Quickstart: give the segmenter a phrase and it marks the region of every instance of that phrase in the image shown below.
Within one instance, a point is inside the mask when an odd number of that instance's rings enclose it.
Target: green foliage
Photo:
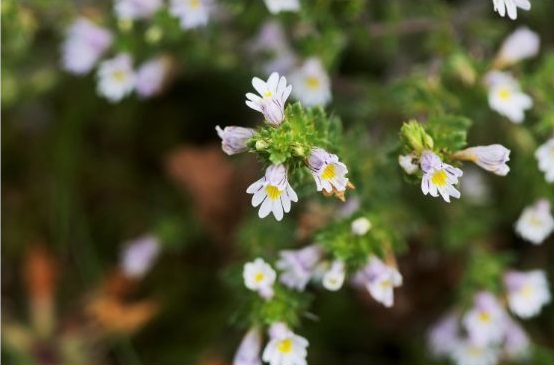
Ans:
[[[435,150],[443,154],[453,153],[465,147],[467,143],[467,131],[471,125],[471,120],[467,117],[452,115],[441,115],[439,116],[432,116],[428,121],[426,125],[426,129],[435,142],[434,147]]]

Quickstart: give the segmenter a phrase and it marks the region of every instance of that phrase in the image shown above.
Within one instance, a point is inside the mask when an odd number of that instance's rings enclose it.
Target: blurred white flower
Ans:
[[[180,25],[182,29],[191,29],[204,26],[208,24],[210,11],[213,4],[211,0],[170,0],[169,12],[180,20]]]
[[[499,352],[497,348],[492,346],[483,346],[475,344],[468,340],[463,340],[458,343],[452,354],[452,358],[456,365],[497,365],[499,358]]]
[[[250,185],[247,189],[247,194],[253,194],[252,201],[252,205],[256,207],[261,204],[258,214],[260,218],[264,218],[272,212],[276,220],[280,221],[283,217],[283,212],[288,213],[291,208],[291,202],[298,202],[298,197],[288,182],[286,168],[281,164],[268,167],[264,177]]]
[[[264,0],[265,3],[270,13],[275,14],[279,13],[283,11],[291,11],[295,12],[300,9],[300,5],[299,0]]]
[[[302,66],[292,72],[290,76],[290,80],[293,87],[293,96],[300,101],[306,106],[325,105],[331,100],[331,88],[329,76],[323,67],[320,59],[313,57],[306,60]]]
[[[281,74],[285,74],[289,72],[296,62],[296,56],[290,47],[286,38],[285,33],[280,23],[275,21],[268,21],[263,25],[258,34],[249,46],[252,53],[263,57],[263,69],[268,75],[275,71]]]
[[[122,253],[121,258],[121,264],[120,264],[124,274],[128,277],[137,279],[142,277],[149,271],[160,252],[160,245],[157,237],[150,235],[145,235],[127,244]]]
[[[278,126],[283,122],[285,117],[284,112],[285,103],[291,92],[292,86],[288,85],[285,77],[279,77],[279,73],[273,72],[266,82],[256,77],[253,78],[252,83],[254,89],[258,92],[260,96],[250,93],[246,94],[247,99],[246,105],[255,110],[263,113],[265,120],[270,124],[274,126]]]
[[[438,357],[445,356],[451,356],[461,340],[459,330],[459,316],[455,314],[451,313],[441,318],[437,323],[435,323],[432,327],[428,335],[428,346],[433,355]]]
[[[419,170],[419,168],[418,164],[414,162],[415,160],[415,156],[410,154],[406,155],[399,155],[398,158],[398,162],[399,164],[406,173],[410,175],[413,174]]]
[[[482,172],[476,168],[471,168],[471,167],[465,170],[464,174],[461,178],[461,191],[465,198],[475,204],[482,204],[487,203],[490,199],[490,189],[488,185]]]
[[[510,160],[509,156],[511,151],[505,147],[499,144],[492,144],[494,145],[472,147],[456,152],[455,157],[464,160],[468,160],[475,163],[482,168],[497,175],[503,176],[507,175],[510,169],[506,162]]]
[[[554,182],[554,137],[553,137],[547,141],[536,150],[535,155],[538,161],[540,171],[544,172],[546,181],[549,182]]]
[[[138,69],[136,75],[136,90],[139,96],[147,98],[157,95],[161,91],[167,76],[170,67],[169,62],[165,57],[159,57],[150,60],[141,65]]]
[[[290,331],[283,337],[272,337],[263,352],[263,361],[267,362],[271,365],[307,365],[306,356],[307,358],[307,348],[309,344],[305,338],[297,335]]]
[[[545,273],[541,270],[535,270],[527,272],[511,271],[505,274],[504,279],[504,284],[507,290],[508,306],[513,313],[522,318],[530,318],[540,313],[542,307],[551,301],[551,295],[549,289],[548,282]]]
[[[519,361],[523,360],[527,358],[530,352],[530,341],[528,336],[522,327],[514,322],[513,320],[509,319],[506,324],[505,332],[505,336],[503,348],[503,352],[507,359],[512,360]]]
[[[115,102],[119,101],[124,97],[132,92],[135,86],[136,76],[133,69],[131,57],[127,54],[120,54],[113,58],[102,62],[99,67],[97,74],[98,80],[97,89],[99,94],[105,97],[111,102]]]
[[[507,118],[514,123],[522,123],[524,119],[524,111],[533,107],[533,100],[526,94],[521,91],[518,81],[509,74],[498,71],[493,71],[488,74],[486,80],[488,87],[488,97],[489,107]]]
[[[66,37],[62,45],[62,66],[67,71],[76,74],[84,74],[90,71],[99,59],[112,44],[112,34],[108,31],[85,18],[79,16],[68,29],[66,33]]]
[[[284,250],[279,252],[280,258],[276,265],[279,269],[283,271],[279,278],[281,282],[288,287],[302,291],[304,290],[312,275],[315,268],[320,261],[323,253],[320,247],[316,245],[311,245],[302,249],[296,250]]]
[[[233,361],[233,365],[262,365],[261,358],[262,335],[259,328],[254,327],[249,330],[244,337],[234,357]]]
[[[268,330],[268,334],[271,339],[282,339],[287,337],[294,333],[292,333],[292,332],[284,322],[274,322],[269,326]]]
[[[371,256],[367,265],[356,273],[354,280],[355,284],[366,288],[374,299],[387,307],[391,307],[394,303],[394,293],[393,289],[402,285],[402,277],[396,268],[387,265],[375,256]]]
[[[541,244],[554,230],[554,219],[550,211],[550,203],[545,199],[541,199],[534,204],[525,208],[515,225],[516,232],[524,239],[536,245]]]
[[[509,18],[513,20],[517,19],[517,9],[520,8],[523,10],[531,10],[531,4],[529,0],[493,0],[494,11],[499,13],[500,16],[504,17],[507,12]]]
[[[354,196],[355,197],[349,197],[344,204],[342,204],[339,208],[337,212],[337,216],[340,218],[347,218],[359,210],[360,206],[360,202],[359,198]]]
[[[121,19],[134,20],[148,18],[152,16],[162,5],[162,0],[115,0],[114,5],[114,10],[117,18]]]
[[[448,164],[443,163],[437,155],[430,151],[424,151],[421,158],[420,165],[421,168],[424,173],[421,183],[421,188],[424,195],[430,194],[432,197],[436,197],[440,194],[446,202],[450,202],[449,197],[460,198],[460,193],[453,185],[458,184],[458,178],[463,175],[463,171]]]
[[[344,282],[346,273],[345,272],[344,262],[340,260],[334,260],[330,268],[325,273],[323,277],[322,283],[324,288],[331,291],[335,291],[339,290],[342,286]]]
[[[243,271],[243,277],[245,285],[247,288],[253,291],[257,291],[264,299],[271,299],[273,296],[273,287],[276,277],[276,273],[270,265],[260,258],[256,258],[253,262],[245,263]]]
[[[505,311],[494,295],[489,292],[480,292],[475,296],[473,308],[464,315],[463,320],[463,324],[468,334],[470,341],[474,344],[481,346],[487,346],[493,344],[497,344],[502,341],[504,334],[504,327],[507,316]]]
[[[222,129],[218,126],[216,126],[216,130],[219,136],[222,140],[222,149],[226,154],[231,155],[247,151],[248,147],[246,146],[246,142],[255,135],[256,131],[251,128],[246,128],[235,126],[229,126]]]
[[[309,168],[316,183],[317,191],[321,191],[324,190],[329,193],[333,192],[335,190],[341,192],[345,191],[349,180],[345,176],[349,171],[344,163],[340,162],[337,155],[329,153],[323,149],[317,147],[313,147],[306,161],[308,168]]]
[[[495,62],[496,67],[505,67],[516,63],[524,59],[533,57],[537,55],[539,51],[540,41],[538,34],[530,30],[529,28],[523,26],[518,28],[506,38],[501,47]]]
[[[372,224],[371,223],[368,219],[364,217],[362,217],[355,219],[351,224],[351,232],[355,235],[359,236],[363,236],[372,228]]]

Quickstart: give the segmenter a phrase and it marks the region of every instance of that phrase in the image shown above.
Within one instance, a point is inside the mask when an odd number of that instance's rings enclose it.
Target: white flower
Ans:
[[[127,54],[120,54],[114,58],[103,62],[100,64],[97,75],[98,79],[97,89],[99,94],[106,97],[111,102],[116,102],[120,100],[125,96],[132,92],[135,86],[136,75],[133,70],[131,57]]]
[[[280,23],[275,21],[269,21],[264,24],[256,37],[250,45],[251,52],[262,57],[264,61],[263,64],[263,69],[268,75],[273,72],[277,72],[282,75],[289,72],[296,62],[296,55],[289,45],[282,27]]]
[[[291,73],[290,80],[293,87],[293,96],[300,101],[306,106],[325,105],[331,100],[331,89],[329,76],[323,67],[321,61],[317,58],[308,58],[301,67]]]
[[[489,86],[488,95],[489,106],[500,114],[506,117],[514,123],[521,123],[524,119],[524,111],[531,108],[533,104],[532,99],[526,94],[521,91],[519,84],[511,75],[497,71],[489,73],[486,80]]]
[[[540,40],[538,34],[525,27],[519,27],[511,34],[506,38],[502,45],[494,65],[498,67],[502,67],[514,64],[523,59],[530,58],[536,56],[539,51]]]
[[[497,365],[499,358],[499,354],[497,348],[490,346],[483,346],[475,344],[468,340],[460,341],[453,351],[452,358],[457,365]]]
[[[272,14],[276,14],[282,11],[292,11],[296,12],[300,9],[300,5],[299,0],[264,0],[265,3],[268,9]]]
[[[191,29],[207,25],[212,4],[212,0],[170,0],[169,12],[180,20],[181,29]]]
[[[316,245],[311,245],[299,250],[284,250],[279,252],[280,259],[276,265],[283,272],[280,276],[280,281],[288,287],[302,291],[309,281],[315,268],[320,261],[323,253],[320,247]]]
[[[442,318],[432,326],[428,336],[428,345],[432,354],[438,357],[451,355],[458,345],[460,341],[459,326],[458,322],[459,320],[459,316],[455,314],[448,314]]]
[[[253,195],[252,200],[252,205],[256,207],[261,204],[258,214],[260,218],[264,218],[272,212],[276,220],[280,221],[283,217],[283,212],[288,213],[291,208],[291,202],[298,202],[298,197],[288,182],[286,168],[281,164],[268,167],[264,177],[249,186],[246,192]]]
[[[307,358],[307,348],[309,344],[305,338],[297,335],[290,331],[283,336],[271,338],[269,342],[264,349],[262,359],[272,365],[307,365],[306,356]]]
[[[65,40],[62,45],[62,64],[64,69],[69,72],[76,74],[84,74],[90,71],[106,50],[111,46],[113,37],[110,32],[96,25],[87,19],[80,17],[68,28]]]
[[[344,176],[349,172],[345,164],[339,161],[338,156],[330,153],[318,147],[313,147],[307,159],[307,165],[313,175],[318,191],[324,190],[329,193],[334,191],[343,192],[346,190],[349,179]]]
[[[458,183],[458,177],[462,177],[463,173],[461,170],[450,165],[442,162],[439,157],[430,151],[424,151],[421,158],[420,165],[421,168],[424,173],[421,183],[421,188],[424,195],[430,194],[431,196],[436,197],[440,194],[446,202],[450,202],[449,197],[460,198],[460,193],[453,185]]]
[[[122,253],[121,260],[121,267],[125,275],[132,278],[140,278],[146,274],[153,264],[160,251],[160,247],[157,237],[150,235],[146,235],[135,240],[127,245]]]
[[[475,204],[483,204],[487,203],[490,199],[490,189],[486,182],[482,171],[469,167],[464,173],[461,179],[461,190],[466,199],[470,201]]]
[[[351,232],[355,235],[359,236],[363,236],[372,228],[372,224],[371,223],[368,219],[364,217],[362,217],[355,219],[351,224]]]
[[[226,128],[222,129],[218,126],[216,126],[216,130],[219,136],[222,140],[222,149],[226,154],[231,155],[247,151],[248,147],[246,146],[246,142],[256,134],[255,130],[250,128],[246,128],[234,126],[224,127]]]
[[[292,85],[287,85],[286,77],[279,77],[279,73],[273,72],[266,82],[256,77],[253,78],[252,83],[253,87],[261,96],[256,95],[252,93],[246,93],[247,100],[246,105],[253,109],[263,113],[265,120],[273,126],[279,126],[284,120],[284,105],[292,90]]]
[[[331,291],[335,291],[339,290],[342,286],[344,282],[346,273],[345,272],[344,262],[340,260],[335,260],[331,265],[330,269],[324,274],[322,283],[324,288]]]
[[[512,271],[507,273],[504,277],[504,281],[507,291],[508,305],[511,311],[521,318],[529,318],[538,314],[543,306],[550,302],[551,297],[546,276],[543,270],[533,270],[535,271],[525,272]]]
[[[399,164],[406,173],[410,175],[413,174],[419,170],[419,166],[415,162],[415,156],[414,156],[410,154],[406,155],[400,155],[398,156],[398,160]]]
[[[535,153],[535,157],[537,158],[539,165],[539,170],[545,173],[545,177],[547,182],[554,182],[554,137],[546,142],[537,149]]]
[[[505,322],[507,315],[503,308],[495,297],[490,292],[480,292],[475,296],[473,308],[463,316],[463,323],[465,328],[472,343],[481,346],[485,346],[500,343],[503,338]]]
[[[115,0],[114,5],[114,10],[117,17],[121,19],[132,20],[148,18],[152,16],[162,5],[162,0]]]
[[[507,322],[505,329],[506,332],[504,342],[503,351],[505,355],[508,359],[518,361],[523,360],[529,356],[530,350],[530,341],[528,336],[522,327],[515,323],[513,320],[509,319]]]
[[[473,162],[482,168],[497,175],[503,176],[507,175],[510,170],[509,166],[505,163],[510,160],[509,156],[511,151],[500,144],[494,144],[492,145],[471,147],[456,153],[454,157],[464,160],[468,160]]]
[[[136,90],[139,96],[147,98],[157,95],[162,90],[169,68],[169,61],[164,57],[159,57],[148,61],[141,65],[137,71],[136,76]]]
[[[355,275],[354,282],[357,284],[365,287],[374,299],[387,307],[391,307],[394,303],[394,287],[398,287],[402,285],[402,277],[396,268],[387,265],[374,255],[369,260],[368,264]]]
[[[276,273],[270,265],[260,258],[256,258],[253,262],[245,263],[243,271],[243,277],[245,285],[247,288],[253,291],[257,291],[263,298],[270,299],[273,295],[273,287],[276,277]]]
[[[494,11],[499,13],[500,16],[504,17],[507,11],[509,17],[513,20],[517,19],[517,8],[520,8],[524,10],[530,10],[531,4],[529,0],[493,0]]]
[[[536,245],[541,244],[550,234],[554,229],[554,219],[550,212],[550,204],[546,199],[541,199],[531,206],[525,208],[515,225],[516,232],[524,239]]]
[[[233,360],[233,365],[262,365],[260,355],[261,351],[262,339],[262,335],[259,329],[254,327],[248,331],[241,342]]]

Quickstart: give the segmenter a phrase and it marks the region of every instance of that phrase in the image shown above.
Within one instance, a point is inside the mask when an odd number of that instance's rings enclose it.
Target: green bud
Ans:
[[[255,149],[258,151],[262,151],[266,150],[269,146],[269,143],[266,141],[262,139],[260,139],[255,142]]]
[[[145,33],[145,39],[147,43],[151,44],[155,44],[159,42],[162,38],[163,37],[163,33],[162,29],[158,26],[155,26],[155,25],[148,28]]]
[[[433,140],[426,132],[422,125],[415,121],[415,119],[403,124],[400,132],[402,140],[414,151],[419,154],[424,150],[432,150],[434,144]]]
[[[294,155],[301,157],[305,157],[306,150],[303,146],[299,144],[295,144],[292,148],[292,151]]]

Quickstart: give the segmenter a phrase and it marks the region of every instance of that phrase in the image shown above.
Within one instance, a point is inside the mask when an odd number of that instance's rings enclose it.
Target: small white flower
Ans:
[[[114,10],[117,17],[121,19],[132,20],[148,18],[152,16],[162,5],[162,0],[115,0],[114,5]]]
[[[418,171],[419,170],[419,166],[418,165],[415,161],[415,156],[414,156],[410,154],[406,155],[400,155],[398,156],[398,160],[399,164],[402,168],[407,174],[411,175]]]
[[[276,273],[270,265],[260,258],[256,258],[253,262],[245,263],[243,271],[243,277],[245,285],[247,288],[253,291],[257,291],[263,298],[270,299],[273,295],[273,287],[276,277]]]
[[[424,173],[421,183],[421,188],[424,195],[430,194],[432,197],[436,197],[440,194],[446,202],[450,202],[449,197],[460,198],[460,193],[453,185],[458,184],[458,178],[463,175],[463,171],[448,164],[443,163],[437,155],[430,151],[424,151],[421,158],[420,165],[421,168]]]
[[[283,272],[280,276],[280,281],[287,286],[300,291],[304,290],[312,275],[315,268],[320,261],[323,253],[320,247],[316,245],[311,245],[299,250],[284,250],[279,252],[280,258],[276,265]]]
[[[222,149],[227,155],[232,155],[244,152],[248,150],[248,148],[245,143],[256,134],[255,130],[250,128],[246,128],[234,126],[224,127],[226,128],[222,129],[218,126],[216,126],[216,130],[219,136],[222,140]]]
[[[543,306],[550,302],[551,297],[546,276],[543,270],[533,270],[535,271],[525,272],[512,271],[507,273],[504,277],[504,283],[507,289],[508,305],[511,311],[518,316],[522,318],[529,318],[538,314]]]
[[[511,151],[500,144],[494,144],[492,145],[471,147],[456,153],[455,156],[460,159],[472,161],[480,167],[497,175],[503,176],[507,175],[510,170],[509,166],[505,163],[510,160],[509,156]]]
[[[286,168],[281,164],[268,167],[264,177],[250,185],[247,189],[247,194],[253,194],[252,201],[252,205],[256,207],[261,204],[258,214],[260,218],[264,218],[272,212],[276,220],[280,221],[283,217],[283,212],[288,213],[291,208],[291,202],[298,202],[298,197],[288,182]]]
[[[533,57],[537,55],[539,51],[540,40],[538,34],[525,27],[519,27],[511,34],[506,38],[502,45],[496,60],[495,63],[498,67],[502,67],[514,64],[524,59]]]
[[[506,332],[504,342],[503,351],[506,357],[510,360],[514,360],[519,361],[523,360],[527,358],[530,352],[530,341],[528,336],[522,327],[515,323],[513,320],[509,319],[507,322],[505,329]]]
[[[275,21],[268,21],[263,25],[255,39],[251,43],[249,48],[252,53],[259,56],[264,60],[263,65],[263,69],[268,75],[275,71],[281,74],[285,74],[289,72],[296,63],[296,56],[287,41],[284,30],[279,22]]]
[[[291,73],[290,80],[293,87],[293,96],[300,101],[306,106],[325,105],[331,100],[331,90],[330,79],[321,62],[318,58],[308,58],[301,67]]]
[[[531,108],[534,105],[532,99],[526,94],[521,91],[518,81],[508,74],[497,71],[489,73],[486,80],[489,86],[488,97],[489,107],[507,118],[514,123],[522,123],[524,119],[524,111]]]
[[[169,68],[169,61],[163,57],[159,57],[148,61],[141,65],[137,71],[136,76],[136,90],[139,96],[147,98],[157,95],[161,91],[167,76]]]
[[[481,346],[485,346],[500,343],[503,338],[505,322],[507,315],[503,308],[495,297],[490,292],[480,292],[475,297],[473,308],[463,316],[463,323],[465,328],[472,343]]]
[[[125,275],[132,278],[141,278],[147,273],[152,266],[160,251],[160,247],[157,237],[150,235],[146,235],[135,240],[127,245],[122,253],[121,262],[121,267]]]
[[[499,13],[500,16],[504,17],[507,11],[508,16],[513,20],[517,19],[517,8],[521,8],[523,10],[530,10],[531,4],[529,0],[493,0],[494,11]]]
[[[291,11],[296,12],[300,9],[300,5],[299,0],[264,0],[265,3],[268,9],[272,14],[276,14],[283,11]]]
[[[119,101],[124,97],[132,92],[135,86],[136,75],[133,70],[131,57],[127,54],[121,54],[113,58],[105,61],[100,64],[98,71],[98,83],[97,88],[99,94],[106,97],[111,102],[115,102]]]
[[[475,344],[468,340],[464,340],[459,342],[452,354],[452,358],[457,365],[497,365],[499,358],[499,353],[496,347],[488,346],[483,346]]]
[[[290,331],[283,337],[277,337],[271,338],[269,342],[264,349],[262,359],[272,365],[307,365],[306,356],[307,358],[307,348],[309,344],[305,338],[297,335]]]
[[[336,191],[343,192],[346,190],[349,179],[344,176],[349,172],[345,164],[339,161],[338,156],[330,153],[318,147],[314,147],[307,159],[307,165],[313,175],[318,191],[324,190],[329,193]]]
[[[65,40],[62,45],[62,64],[64,69],[69,72],[76,74],[84,74],[90,71],[99,59],[111,45],[113,37],[111,33],[105,29],[96,25],[92,22],[85,18],[80,17],[68,28]]]
[[[344,282],[346,273],[345,272],[344,262],[340,260],[335,260],[331,265],[330,269],[324,274],[322,282],[324,288],[331,291],[335,291],[339,290],[342,286]]]
[[[359,236],[363,236],[367,234],[368,231],[372,228],[372,224],[371,223],[368,219],[364,217],[362,217],[355,219],[351,224],[351,232],[355,235]]]
[[[455,314],[448,314],[442,318],[432,326],[428,336],[428,346],[435,357],[451,356],[460,342],[459,320],[459,316]]]
[[[490,189],[488,185],[482,172],[476,168],[469,167],[464,173],[461,179],[461,191],[465,198],[475,204],[479,205],[484,204],[490,201]]]
[[[524,239],[536,245],[541,244],[550,234],[554,229],[554,219],[550,212],[550,204],[546,199],[541,199],[531,206],[526,207],[523,211],[515,226],[516,232]]]
[[[255,110],[263,113],[265,120],[273,126],[278,126],[283,122],[285,117],[284,112],[284,105],[292,90],[292,86],[288,85],[285,77],[279,77],[279,73],[273,72],[266,82],[256,77],[253,78],[252,83],[254,89],[258,92],[260,96],[250,93],[246,94],[247,99],[246,105]]]
[[[402,285],[402,277],[396,268],[387,265],[374,255],[369,259],[369,263],[357,273],[353,281],[358,285],[364,286],[375,300],[381,303],[387,307],[391,307],[394,303],[394,293],[393,289]]]
[[[212,4],[212,0],[170,0],[169,12],[180,20],[181,29],[191,29],[204,26],[208,24],[209,16]]]
[[[262,339],[262,335],[260,329],[254,327],[248,331],[241,342],[233,360],[233,365],[262,365],[260,354],[261,353]]]
[[[537,158],[539,165],[539,170],[545,173],[545,177],[547,182],[554,182],[554,137],[546,142],[537,149],[535,153],[535,157]]]

